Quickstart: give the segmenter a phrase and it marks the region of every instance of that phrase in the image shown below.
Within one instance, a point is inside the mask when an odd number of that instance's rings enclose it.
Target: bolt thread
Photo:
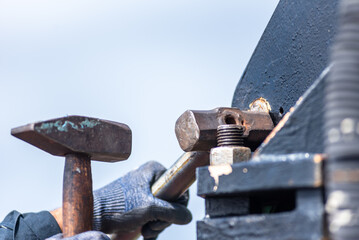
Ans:
[[[218,126],[217,131],[217,145],[220,146],[243,146],[244,144],[244,140],[243,136],[245,129],[243,126],[234,124],[228,124],[226,125],[222,125]]]

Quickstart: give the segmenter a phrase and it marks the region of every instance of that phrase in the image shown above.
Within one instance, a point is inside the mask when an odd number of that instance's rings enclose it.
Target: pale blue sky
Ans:
[[[101,118],[127,123],[133,131],[133,153],[127,161],[112,164],[93,162],[93,180],[95,189],[113,180],[148,160],[157,160],[168,168],[182,153],[174,133],[174,125],[177,118],[187,109],[210,109],[221,106],[230,106],[235,87],[261,35],[273,12],[278,0],[193,1],[188,0],[174,1],[147,1],[133,0],[129,1],[57,0],[0,0],[0,105],[1,109],[0,140],[0,180],[2,193],[0,199],[0,220],[13,208],[23,212],[53,209],[61,205],[62,193],[62,179],[64,159],[52,156],[11,136],[10,129],[27,123],[74,114]],[[195,239],[195,221],[204,218],[204,201],[197,197],[195,186],[191,190],[191,198],[189,206],[194,218],[191,224],[184,226],[173,226],[162,233],[159,239]]]

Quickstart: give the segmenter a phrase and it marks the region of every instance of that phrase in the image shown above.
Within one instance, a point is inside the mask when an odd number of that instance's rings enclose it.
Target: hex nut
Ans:
[[[224,146],[220,147],[212,148],[210,154],[210,165],[231,164],[246,161],[248,161],[251,157],[251,152],[250,148],[241,146]]]

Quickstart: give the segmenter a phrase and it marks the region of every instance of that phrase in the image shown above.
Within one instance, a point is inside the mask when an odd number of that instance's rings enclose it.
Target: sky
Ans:
[[[186,109],[201,110],[230,106],[235,88],[279,0],[237,0],[219,1],[188,0],[174,1],[154,0],[108,1],[82,0],[0,0],[0,105],[1,109],[0,130],[0,181],[2,193],[0,199],[0,220],[9,212],[15,209],[21,212],[34,212],[54,209],[61,206],[64,158],[53,156],[11,136],[11,128],[33,122],[71,115],[81,115],[117,121],[129,125],[133,133],[132,154],[128,160],[116,163],[92,162],[93,185],[95,190],[150,160],[155,160],[169,168],[183,152],[180,148],[174,132],[175,121]],[[187,226],[172,226],[160,235],[159,239],[196,239],[196,221],[204,218],[204,200],[197,196],[195,183],[191,188],[189,207],[193,215],[193,221]]]

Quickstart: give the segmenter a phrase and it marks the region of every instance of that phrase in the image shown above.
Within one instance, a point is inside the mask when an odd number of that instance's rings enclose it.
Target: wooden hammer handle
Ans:
[[[92,178],[91,171],[91,162],[90,157],[84,154],[79,154],[75,153],[66,155],[63,183],[63,237],[69,237],[92,229],[93,209]]]

